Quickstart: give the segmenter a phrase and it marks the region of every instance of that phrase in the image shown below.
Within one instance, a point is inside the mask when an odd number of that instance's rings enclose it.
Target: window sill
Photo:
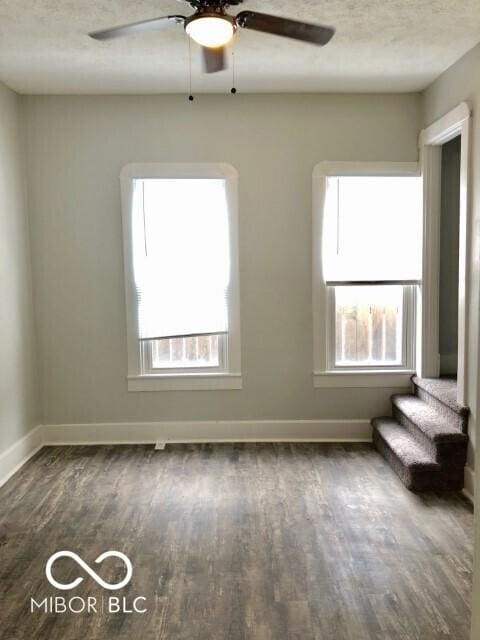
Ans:
[[[373,387],[388,388],[399,388],[403,387],[407,388],[411,386],[410,378],[416,372],[412,370],[377,370],[351,371],[340,371],[315,372],[313,374],[313,383],[315,388],[369,388]]]
[[[128,376],[128,391],[138,392],[149,391],[182,391],[237,390],[242,389],[243,382],[241,374],[221,373],[210,374],[206,373],[186,373],[184,374],[166,374],[136,375]]]

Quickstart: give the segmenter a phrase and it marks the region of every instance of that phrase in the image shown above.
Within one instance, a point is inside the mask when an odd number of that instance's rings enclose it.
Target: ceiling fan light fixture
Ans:
[[[223,47],[231,41],[235,32],[235,27],[233,21],[228,16],[224,15],[201,14],[194,16],[186,22],[185,27],[186,33],[196,42],[200,45],[205,47],[214,48]]]

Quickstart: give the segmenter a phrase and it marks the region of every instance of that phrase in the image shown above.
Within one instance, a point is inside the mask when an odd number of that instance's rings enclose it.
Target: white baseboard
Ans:
[[[466,466],[464,470],[464,485],[463,494],[474,504],[475,486],[475,471],[470,466]]]
[[[179,422],[110,423],[39,425],[0,454],[0,486],[6,482],[19,468],[43,446],[50,445],[144,444],[152,444],[158,442],[183,443],[236,442],[371,442],[371,428],[369,420],[307,420],[267,421],[201,421]]]
[[[43,430],[44,443],[57,445],[72,444],[145,444],[157,442],[184,443],[229,442],[371,442],[371,428],[369,420],[266,420],[264,421],[215,421],[118,423],[44,425]]]
[[[0,455],[0,487],[7,482],[9,478],[25,464],[43,445],[43,434],[41,425],[29,430],[27,434],[17,441],[2,453]]]
[[[371,442],[371,428],[369,420],[359,419],[351,420],[274,420],[252,421],[218,421],[111,423],[43,425],[34,428],[0,455],[0,487],[43,446],[50,445],[148,444],[160,442],[169,443],[246,442],[301,442],[338,443]],[[464,495],[473,502],[474,492],[474,470],[467,466],[465,472]]]

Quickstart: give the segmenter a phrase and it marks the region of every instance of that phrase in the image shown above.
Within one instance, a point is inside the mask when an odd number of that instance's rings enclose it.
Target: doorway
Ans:
[[[457,377],[458,361],[458,299],[459,277],[459,236],[460,214],[460,173],[461,151],[461,137],[457,136],[441,146],[441,192],[440,215],[440,270],[439,321],[439,337],[440,377]]]
[[[473,412],[476,398],[470,397],[467,382],[468,337],[467,330],[468,278],[468,261],[469,195],[469,158],[471,109],[467,103],[462,103],[453,110],[422,131],[420,137],[421,163],[424,191],[423,271],[422,276],[417,353],[418,375],[424,378],[439,378],[443,367],[456,370],[457,380],[456,390],[458,405],[469,406]],[[455,164],[454,157],[459,152],[458,168],[450,173],[456,185],[449,191],[451,199],[458,203],[458,212],[455,235],[458,239],[458,250],[453,243],[449,248],[449,255],[443,268],[448,271],[448,259],[453,260],[456,252],[458,269],[454,274],[443,273],[443,278],[449,278],[449,291],[456,291],[452,300],[447,291],[441,294],[442,273],[441,246],[442,190],[448,191],[448,179],[444,187],[442,179],[442,160],[444,155]],[[449,307],[449,322],[441,322],[441,310],[444,305]],[[449,352],[452,338],[457,344],[456,357]],[[441,350],[446,351],[442,366]],[[452,148],[446,146],[453,141]],[[449,171],[447,160],[445,171]],[[455,325],[454,313],[458,319]]]

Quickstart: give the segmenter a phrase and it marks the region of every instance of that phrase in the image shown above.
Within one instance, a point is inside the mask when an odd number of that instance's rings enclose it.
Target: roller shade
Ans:
[[[134,276],[137,295],[139,334],[142,340],[224,333],[228,331],[228,292],[230,272],[228,213],[225,180],[221,179],[135,179],[133,185],[133,252]]]
[[[327,283],[353,282],[410,282],[420,281],[422,268],[422,191],[421,179],[416,177],[352,176],[327,178],[323,225],[323,259],[324,277]]]

